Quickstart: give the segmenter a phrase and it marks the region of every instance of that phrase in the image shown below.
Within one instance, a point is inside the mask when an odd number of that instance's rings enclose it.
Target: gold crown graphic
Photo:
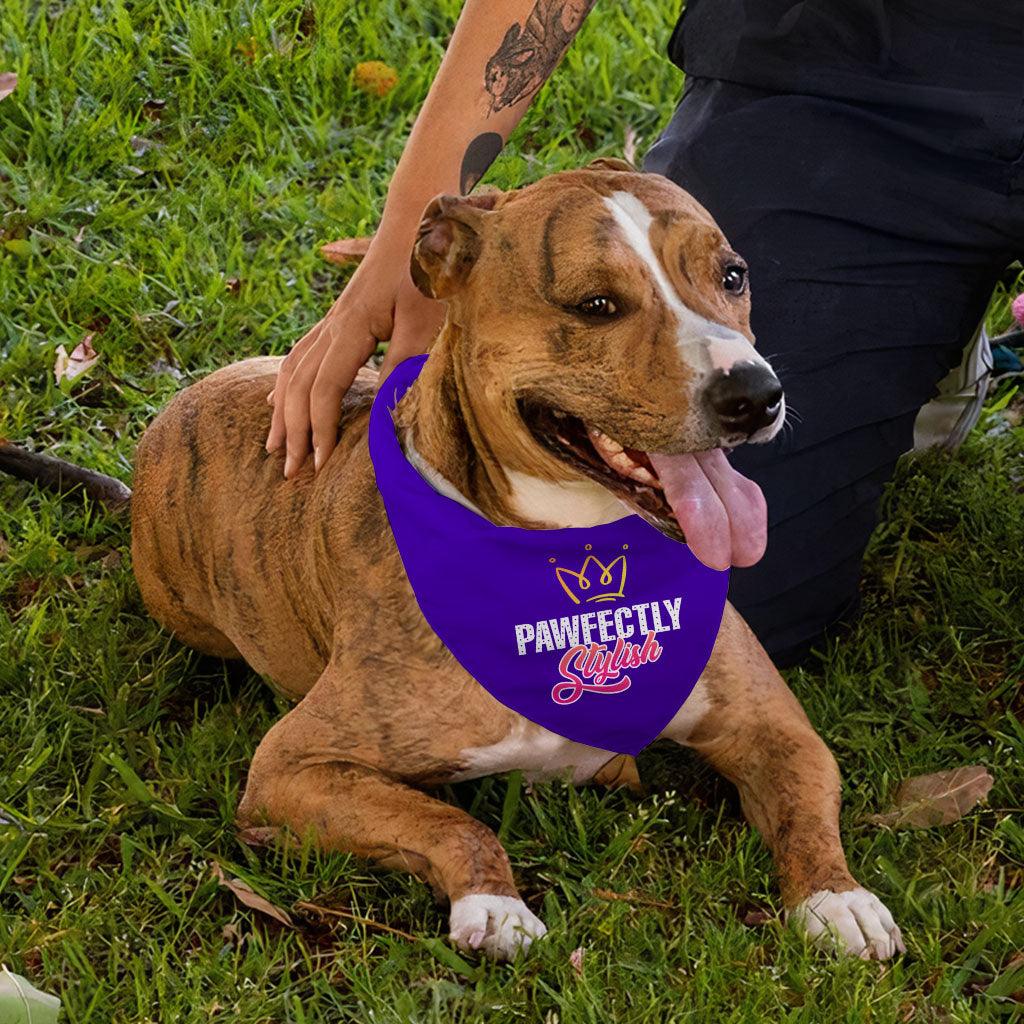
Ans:
[[[573,602],[578,605],[582,602],[576,591],[585,594],[584,601],[591,602],[608,601],[623,597],[627,570],[626,555],[620,555],[606,565],[592,554],[587,556],[581,568],[577,571],[559,567],[555,569],[556,575],[563,589]]]

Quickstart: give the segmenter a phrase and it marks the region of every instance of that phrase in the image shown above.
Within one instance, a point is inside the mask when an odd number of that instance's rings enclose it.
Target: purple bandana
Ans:
[[[526,718],[571,740],[618,753],[635,754],[659,736],[689,695],[709,659],[720,625],[728,586],[728,572],[706,568],[685,545],[669,539],[637,515],[595,527],[530,530],[498,526],[432,488],[409,463],[396,436],[391,412],[419,374],[427,356],[408,359],[395,368],[375,398],[369,425],[369,447],[378,486],[407,576],[426,621],[462,666],[501,703]]]

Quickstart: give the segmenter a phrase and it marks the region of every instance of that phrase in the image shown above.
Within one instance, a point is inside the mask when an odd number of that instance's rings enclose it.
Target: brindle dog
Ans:
[[[377,376],[364,370],[344,400],[339,445],[320,472],[283,479],[281,458],[263,450],[271,413],[266,403],[280,360],[260,357],[224,368],[179,394],[147,430],[139,446],[132,509],[134,571],[152,615],[188,644],[220,657],[241,657],[298,703],[262,740],[254,757],[237,820],[312,834],[323,849],[348,851],[418,874],[451,900],[451,937],[459,946],[509,958],[546,930],[519,897],[507,854],[488,827],[424,791],[425,787],[517,768],[537,776],[569,771],[577,782],[592,778],[612,755],[556,737],[504,707],[466,673],[427,626],[407,580],[377,490],[367,448],[367,420]],[[772,435],[782,420],[758,432],[740,430],[704,400],[707,387],[742,362],[771,372],[751,347],[748,294],[723,287],[723,268],[738,261],[708,213],[670,181],[603,165],[556,175],[517,192],[435,200],[427,211],[413,260],[414,279],[427,294],[448,300],[448,320],[418,381],[397,408],[396,425],[409,459],[437,487],[496,523],[531,528],[595,525],[637,510],[672,536],[681,532],[647,454],[699,451]],[[892,916],[849,872],[839,835],[840,780],[833,758],[740,615],[728,606],[712,656],[698,686],[663,735],[696,750],[739,788],[744,811],[774,852],[785,907],[804,930],[861,956],[889,957],[904,947]]]

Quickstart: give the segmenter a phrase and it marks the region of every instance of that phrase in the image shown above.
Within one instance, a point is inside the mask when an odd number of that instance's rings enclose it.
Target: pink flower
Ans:
[[[1014,299],[1011,308],[1013,315],[1018,322],[1024,327],[1024,293],[1022,293]]]

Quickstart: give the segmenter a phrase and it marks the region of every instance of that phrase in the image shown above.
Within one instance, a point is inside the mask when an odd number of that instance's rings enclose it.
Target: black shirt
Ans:
[[[1024,0],[736,0],[689,0],[668,46],[672,61],[692,76],[721,79],[755,87],[870,102],[895,102],[947,111],[954,93],[974,106],[982,99],[993,103],[992,115],[1019,119],[1024,110]]]

